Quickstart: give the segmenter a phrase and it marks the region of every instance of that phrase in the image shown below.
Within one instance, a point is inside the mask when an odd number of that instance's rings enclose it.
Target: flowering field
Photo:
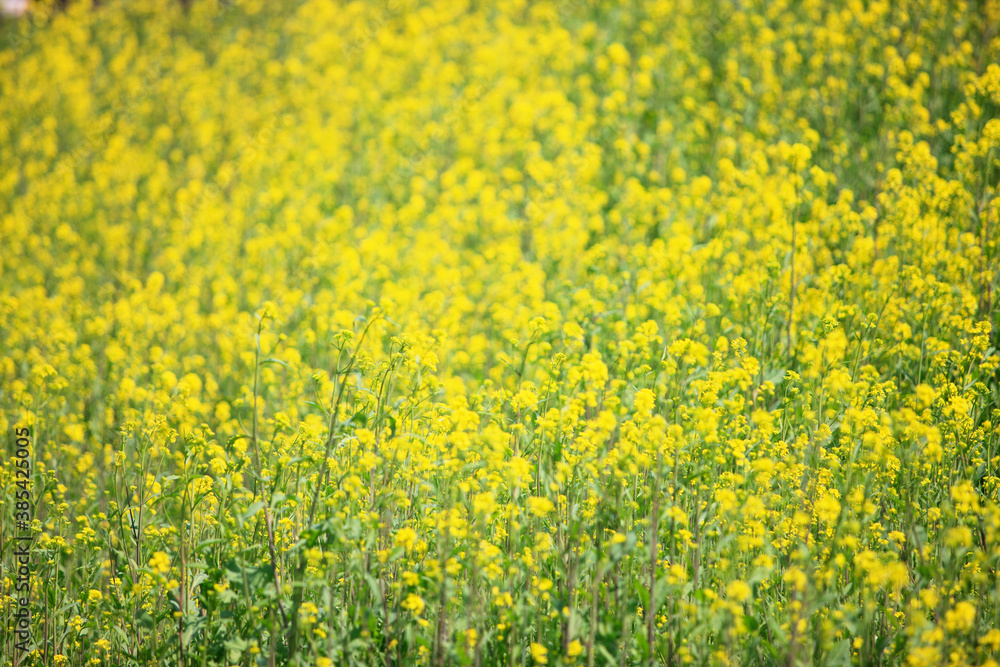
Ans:
[[[599,1],[451,0],[165,2],[106,0],[93,9],[79,1],[0,22],[0,421],[3,442],[0,597],[0,662],[27,665],[418,665],[998,665],[1000,641],[1000,2]]]

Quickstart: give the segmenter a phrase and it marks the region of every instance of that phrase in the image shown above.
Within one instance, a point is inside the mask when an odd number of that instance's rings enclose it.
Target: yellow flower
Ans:
[[[425,608],[425,603],[423,598],[411,592],[403,601],[401,606],[405,609],[411,611],[414,615],[419,616]]]
[[[157,551],[151,556],[149,563],[150,568],[157,574],[166,574],[170,569],[170,558],[164,551]]]
[[[394,544],[398,547],[402,547],[408,551],[412,549],[416,542],[417,538],[416,531],[409,527],[405,527],[396,532]]]
[[[727,598],[737,603],[743,603],[750,599],[752,592],[751,588],[746,582],[739,580],[733,580],[726,585],[726,594]]]
[[[815,502],[814,508],[816,515],[820,521],[827,525],[835,524],[841,512],[841,505],[836,495],[836,491],[828,490]]]
[[[1000,650],[1000,629],[993,628],[980,638],[980,644],[986,647],[993,652]]]
[[[948,610],[945,615],[944,626],[950,631],[958,633],[964,633],[969,631],[973,628],[976,617],[976,606],[967,601],[961,601],[955,605],[952,609]]]
[[[528,498],[527,503],[529,509],[532,514],[538,517],[544,517],[555,509],[555,505],[548,498],[535,496]]]
[[[544,645],[535,642],[532,642],[530,646],[530,653],[532,658],[536,664],[543,665],[548,663],[547,655],[548,651]]]
[[[758,593],[786,617],[785,637],[826,649],[861,635],[856,623],[881,605],[910,665],[982,662],[1000,649],[986,618],[1000,603],[988,580],[998,539],[995,394],[1000,147],[999,3],[972,12],[953,2],[742,3],[707,12],[699,2],[612,3],[615,20],[602,21],[579,0],[434,3],[240,0],[238,12],[219,2],[89,4],[41,1],[0,28],[0,210],[1,432],[15,434],[23,462],[3,472],[22,536],[37,539],[40,595],[62,586],[45,559],[78,565],[82,606],[54,663],[97,664],[109,649],[115,617],[97,618],[106,585],[154,618],[197,612],[200,570],[193,550],[176,570],[170,551],[185,541],[209,547],[232,575],[200,583],[234,613],[257,620],[263,606],[240,591],[277,574],[280,596],[302,591],[303,661],[316,660],[340,603],[308,592],[323,579],[336,591],[374,591],[406,610],[384,645],[357,614],[341,629],[373,649],[365,659],[383,663],[406,636],[436,637],[426,602],[449,592],[450,642],[494,656],[526,628],[542,628],[524,658],[544,665],[554,617],[576,618],[559,593],[574,562],[577,582],[599,582],[598,601],[638,594],[604,586],[607,561],[624,574],[653,567],[671,590],[698,584],[673,610],[597,608],[599,619],[697,638],[706,613],[728,618],[714,645],[677,646],[678,664],[752,662],[743,615]],[[470,629],[476,599],[495,612],[495,634]],[[108,549],[137,554],[146,568],[103,556]],[[907,558],[935,571],[934,583],[912,576]],[[811,607],[811,588],[833,597],[821,614]],[[567,665],[589,648],[574,639],[564,652]],[[423,642],[407,659],[429,661],[434,642]],[[181,580],[191,587],[189,609],[176,609]],[[264,621],[254,621],[247,637],[267,635]]]
[[[656,397],[652,390],[644,388],[638,391],[635,396],[634,402],[634,406],[637,413],[643,415],[650,415],[655,404]]]
[[[609,58],[615,65],[629,65],[630,57],[628,50],[621,44],[616,42],[610,45],[607,50],[607,54]]]

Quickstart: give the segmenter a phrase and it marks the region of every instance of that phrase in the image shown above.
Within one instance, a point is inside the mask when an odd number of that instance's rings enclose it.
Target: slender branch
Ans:
[[[647,640],[649,653],[648,662],[650,667],[654,664],[655,616],[656,607],[655,602],[656,579],[657,565],[658,560],[657,555],[658,522],[659,514],[659,453],[657,459],[657,468],[653,476],[653,504],[651,518],[650,548],[649,598],[646,612],[647,618]]]
[[[263,326],[263,318],[258,325],[258,329],[255,339],[255,358],[253,400],[252,430],[251,439],[255,458],[256,476],[261,483],[261,493],[264,504],[265,523],[268,539],[268,546],[272,576],[275,581],[277,606],[282,618],[283,627],[288,627],[288,619],[281,600],[281,583],[277,562],[273,524],[270,509],[270,499],[266,497],[267,491],[262,478],[262,465],[258,439],[258,411],[260,350],[260,337]]]
[[[338,425],[339,406],[347,383],[342,382],[331,411],[328,435],[325,446],[325,450],[318,480],[324,480],[329,472],[329,460]],[[354,347],[347,365],[342,371],[336,370],[334,375],[338,376],[350,372],[353,368],[357,358],[357,354],[371,326],[377,318],[372,318],[366,326]],[[313,524],[322,484],[318,483],[314,491],[313,498],[310,509],[308,524]]]
[[[324,454],[309,512],[307,525],[312,527],[320,495],[324,482],[329,471],[328,463],[338,426],[339,407],[347,383],[341,382],[331,411],[328,436],[326,441]],[[293,580],[293,592],[291,616],[291,626],[288,633],[289,655],[295,658],[297,651],[299,609],[302,603],[302,579],[307,563],[306,558],[300,553],[298,557],[298,563]],[[378,317],[373,317],[366,326],[354,347],[347,365],[342,371],[337,367],[341,354],[337,355],[332,373],[335,377],[350,372],[353,368],[360,348],[372,325]],[[342,347],[340,353],[344,352]]]
[[[795,261],[797,241],[797,230],[796,221],[798,214],[798,201],[799,195],[796,191],[796,204],[792,219],[791,259],[790,266],[790,286],[789,313],[787,327],[787,355],[791,360],[792,352],[792,335],[794,314],[795,292]]]

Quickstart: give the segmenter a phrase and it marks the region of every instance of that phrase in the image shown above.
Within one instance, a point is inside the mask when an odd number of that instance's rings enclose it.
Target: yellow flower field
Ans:
[[[0,428],[3,434],[0,607],[3,665],[186,665],[999,665],[1000,639],[1000,1],[526,0],[221,1],[83,0],[0,21]]]

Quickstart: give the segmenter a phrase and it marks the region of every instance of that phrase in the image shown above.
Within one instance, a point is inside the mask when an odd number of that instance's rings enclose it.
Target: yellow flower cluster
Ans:
[[[31,428],[34,652],[22,664],[803,664],[996,665],[1000,657],[1000,57],[1000,2],[792,2],[387,0],[379,3],[109,0],[98,5],[34,3],[27,17],[0,24],[0,424],[13,452],[14,427]],[[15,466],[3,466],[4,535],[14,535]],[[9,573],[0,586],[6,610],[17,600]],[[6,614],[0,632],[5,646],[17,620]]]

